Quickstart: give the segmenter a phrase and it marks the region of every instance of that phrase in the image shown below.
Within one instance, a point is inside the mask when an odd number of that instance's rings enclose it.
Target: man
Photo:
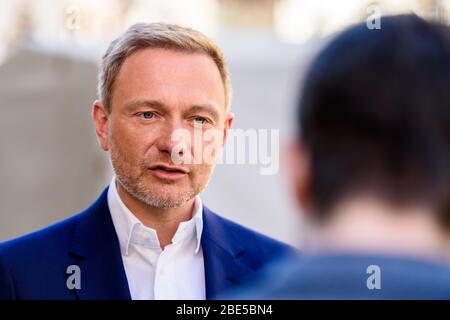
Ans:
[[[294,195],[304,213],[309,236],[306,240],[302,261],[292,261],[280,264],[263,276],[280,275],[240,298],[276,299],[450,299],[450,270],[447,265],[444,221],[449,218],[448,203],[450,195],[450,27],[425,21],[414,15],[381,18],[381,30],[370,30],[363,24],[352,27],[332,41],[316,58],[307,74],[300,103],[298,122],[299,134],[291,155]]]
[[[227,289],[237,288],[247,282],[255,272],[271,260],[291,251],[289,247],[218,216],[202,204],[199,194],[206,186],[219,153],[226,140],[233,118],[229,111],[231,93],[227,69],[220,49],[200,32],[168,24],[136,24],[111,43],[103,57],[99,77],[99,99],[93,103],[92,115],[101,149],[109,152],[115,175],[110,184],[93,205],[80,214],[38,232],[0,245],[0,299],[208,299]]]

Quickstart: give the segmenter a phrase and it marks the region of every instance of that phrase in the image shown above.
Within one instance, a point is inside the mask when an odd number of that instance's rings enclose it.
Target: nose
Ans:
[[[156,144],[159,152],[165,154],[165,156],[180,158],[182,158],[186,156],[189,150],[189,147],[191,143],[190,135],[189,131],[182,126],[180,122],[176,121],[168,121],[160,130],[160,134]],[[174,158],[171,162],[176,162]]]

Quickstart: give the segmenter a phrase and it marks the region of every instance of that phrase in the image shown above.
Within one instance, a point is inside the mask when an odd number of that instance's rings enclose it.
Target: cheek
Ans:
[[[203,187],[207,184],[211,176],[214,166],[212,165],[200,164],[202,165],[196,165],[191,178],[191,181],[194,186],[198,186]]]
[[[135,135],[132,127],[128,125],[125,121],[117,120],[111,122],[110,134],[111,140],[117,145],[121,145],[119,146],[130,144],[135,137]]]
[[[134,136],[130,135],[126,132],[118,130],[112,132],[111,137],[111,148],[116,154],[120,153],[121,157],[127,159],[134,158],[137,150],[138,144],[137,144]]]
[[[113,145],[112,148],[116,148],[116,152],[120,153],[122,157],[132,162],[143,161],[146,156],[147,151],[151,148],[152,144],[151,138],[152,134],[133,125],[122,122],[117,122],[112,126],[111,135],[110,139]]]

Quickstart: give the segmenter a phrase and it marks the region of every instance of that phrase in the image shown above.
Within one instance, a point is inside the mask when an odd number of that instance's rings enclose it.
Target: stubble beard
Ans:
[[[115,148],[111,148],[111,156],[110,161],[117,180],[127,193],[133,197],[149,206],[161,209],[177,208],[182,206],[194,198],[201,192],[202,188],[194,186],[191,190],[183,191],[181,192],[173,198],[168,195],[164,195],[158,194],[145,183],[147,168],[144,164],[139,164],[139,174],[136,176],[130,174],[133,170],[127,169],[126,163],[128,163],[125,157],[115,150]]]

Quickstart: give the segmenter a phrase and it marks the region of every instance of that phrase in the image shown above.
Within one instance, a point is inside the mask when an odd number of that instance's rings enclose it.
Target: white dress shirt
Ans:
[[[203,206],[200,197],[196,196],[193,214],[191,220],[180,223],[171,243],[162,250],[159,241],[156,230],[145,226],[125,205],[118,194],[114,177],[109,187],[108,194],[108,203],[114,226],[119,240],[122,257],[132,300],[188,299],[205,300],[205,284],[204,261],[201,245],[201,237],[203,226],[202,210]]]

